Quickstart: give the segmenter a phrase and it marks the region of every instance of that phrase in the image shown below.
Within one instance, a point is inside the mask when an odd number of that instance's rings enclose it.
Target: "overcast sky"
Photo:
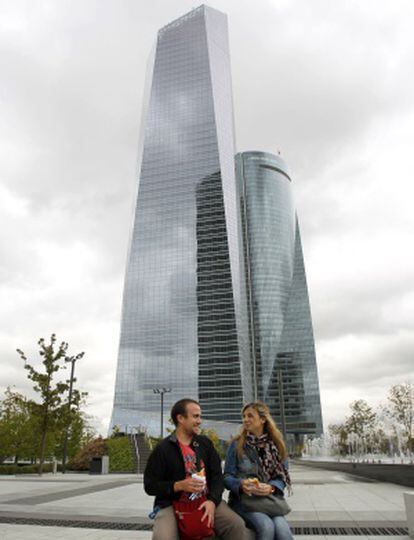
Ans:
[[[291,170],[299,215],[313,318],[325,426],[344,417],[351,400],[363,398],[375,405],[385,398],[389,385],[414,379],[414,344],[413,167],[410,160],[414,152],[414,3],[410,0],[256,0],[214,0],[207,4],[228,13],[233,76],[237,150],[280,150]],[[111,412],[117,358],[123,282],[136,186],[136,161],[146,62],[159,28],[198,5],[190,0],[60,0],[42,1],[0,0],[0,376],[0,391],[10,384],[27,394],[31,390],[15,348],[35,356],[37,338],[53,333],[70,343],[70,352],[86,351],[76,370],[81,388],[89,392],[89,412],[94,415],[97,428],[105,434]]]

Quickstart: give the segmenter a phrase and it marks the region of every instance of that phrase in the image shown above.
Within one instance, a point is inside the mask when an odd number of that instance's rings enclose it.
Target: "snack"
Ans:
[[[192,478],[203,482],[204,486],[204,490],[205,489],[206,479],[205,470],[203,467],[201,470],[191,475]],[[192,493],[189,498],[192,501],[200,497],[202,493]]]
[[[203,467],[201,470],[197,472],[192,474],[192,478],[204,482],[202,483],[206,483],[206,479],[205,470]]]
[[[260,483],[258,479],[256,478],[247,478],[247,482],[254,484],[257,488],[258,487]]]

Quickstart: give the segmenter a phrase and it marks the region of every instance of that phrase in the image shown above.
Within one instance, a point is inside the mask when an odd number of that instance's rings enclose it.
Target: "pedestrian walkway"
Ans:
[[[143,489],[142,478],[135,475],[118,475],[92,476],[80,474],[46,475],[41,478],[34,476],[0,477],[0,540],[58,540],[62,539],[91,540],[150,540],[152,523],[147,516],[152,506],[152,498],[146,495]],[[306,535],[307,539],[333,540],[332,536],[349,539],[380,538],[408,539],[403,492],[411,490],[402,486],[369,481],[342,473],[293,465],[292,474],[294,492],[289,501],[293,511],[287,517],[296,537]]]

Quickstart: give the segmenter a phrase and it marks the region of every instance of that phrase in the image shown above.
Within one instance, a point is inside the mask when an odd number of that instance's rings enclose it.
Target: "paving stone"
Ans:
[[[151,531],[135,530],[105,529],[108,523],[118,527],[126,526],[138,528],[151,523],[147,516],[152,506],[152,498],[143,493],[142,476],[130,475],[116,475],[96,476],[68,474],[55,476],[0,478],[0,539],[5,540],[72,540],[126,540],[130,539],[143,540],[151,538]],[[291,470],[295,494],[288,500],[293,512],[287,517],[292,527],[298,527],[299,535],[311,539],[332,539],[332,535],[350,540],[355,537],[350,533],[352,527],[360,533],[354,536],[360,540],[368,537],[379,539],[407,539],[405,511],[403,497],[405,487],[377,482],[369,482],[338,472],[293,465]],[[16,524],[1,523],[7,517],[48,520],[44,526],[20,523]],[[374,530],[380,526],[388,535],[361,535],[362,530]],[[326,530],[330,534],[313,534],[312,531]],[[57,520],[67,525],[63,527],[53,526]],[[99,529],[90,528],[92,523],[101,524]],[[346,535],[337,534],[341,531],[347,531]],[[393,530],[399,532],[395,535],[390,535]]]

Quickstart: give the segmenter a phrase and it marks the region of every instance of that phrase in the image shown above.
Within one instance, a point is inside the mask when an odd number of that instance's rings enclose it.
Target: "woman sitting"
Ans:
[[[256,495],[250,501],[249,507],[255,504],[258,498],[272,494],[282,498],[286,487],[290,490],[291,482],[287,468],[288,464],[286,447],[281,434],[271,416],[268,408],[263,402],[254,402],[244,406],[242,413],[243,426],[240,434],[231,444],[227,453],[224,472],[224,481],[226,488],[230,490],[229,504],[233,510],[243,517],[247,525],[255,531],[257,540],[289,540],[293,538],[289,525],[283,516],[271,517],[266,513],[259,511],[247,511],[243,504],[245,496]],[[258,507],[263,508],[259,501]]]

